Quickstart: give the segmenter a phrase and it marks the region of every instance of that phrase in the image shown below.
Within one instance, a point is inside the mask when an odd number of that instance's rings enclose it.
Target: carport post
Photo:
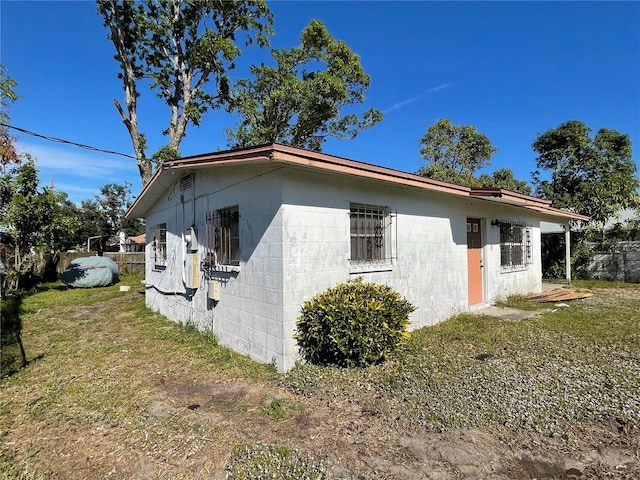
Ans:
[[[571,284],[571,261],[570,230],[570,223],[568,222],[564,225],[565,235],[565,256],[566,276],[567,284]]]

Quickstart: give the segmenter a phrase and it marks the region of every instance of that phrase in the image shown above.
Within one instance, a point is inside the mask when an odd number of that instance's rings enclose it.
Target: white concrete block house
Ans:
[[[487,305],[509,295],[541,291],[541,260],[540,221],[562,223],[587,217],[551,207],[548,201],[499,189],[471,189],[365,163],[275,144],[188,157],[163,163],[126,215],[146,220],[146,305],[172,320],[214,330],[220,343],[264,363],[275,361],[279,371],[291,368],[299,358],[293,334],[302,303],[316,294],[356,276],[394,288],[418,308],[410,317],[412,329],[435,324],[457,313]]]

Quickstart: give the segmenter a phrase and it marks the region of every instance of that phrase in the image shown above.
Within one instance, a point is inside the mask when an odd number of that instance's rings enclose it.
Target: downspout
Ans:
[[[565,235],[565,260],[566,278],[567,284],[571,284],[571,254],[570,237],[571,239],[570,230],[570,223],[568,222],[564,225]]]

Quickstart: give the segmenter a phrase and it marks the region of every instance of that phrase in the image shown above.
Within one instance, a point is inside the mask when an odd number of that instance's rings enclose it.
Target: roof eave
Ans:
[[[315,169],[320,171],[369,179],[406,187],[415,187],[429,191],[469,198],[477,198],[498,203],[503,203],[540,212],[549,216],[587,221],[590,217],[551,207],[551,201],[503,189],[489,188],[471,188],[435,180],[425,177],[367,163],[279,144],[267,144],[259,146],[216,152],[177,159],[165,162],[148,183],[125,214],[129,218],[143,218],[153,205],[173,182],[168,180],[178,171],[187,172],[207,167],[275,163]]]

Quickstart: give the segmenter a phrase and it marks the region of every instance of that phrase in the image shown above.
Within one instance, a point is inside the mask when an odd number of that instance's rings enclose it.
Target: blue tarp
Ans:
[[[62,274],[62,282],[69,286],[79,288],[90,288],[95,287],[108,286],[118,282],[119,280],[117,264],[109,258],[96,256],[78,258],[72,261]]]

